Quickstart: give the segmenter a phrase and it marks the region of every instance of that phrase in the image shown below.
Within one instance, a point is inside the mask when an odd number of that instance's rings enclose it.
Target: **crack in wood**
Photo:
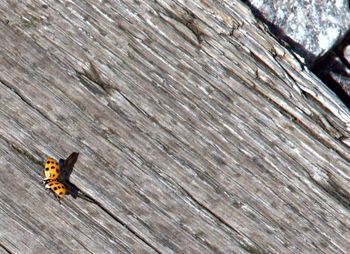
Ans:
[[[163,252],[161,252],[150,242],[144,237],[126,223],[121,219],[119,218],[105,207],[99,202],[96,200],[94,200],[96,205],[107,214],[117,222],[129,231],[144,243],[151,248],[157,253],[161,254]]]
[[[187,9],[182,9],[183,13],[174,13],[167,11],[166,10],[166,14],[160,13],[159,12],[159,17],[164,21],[165,21],[175,28],[179,34],[180,33],[183,37],[185,39],[189,42],[195,47],[199,47],[202,42],[203,42],[203,37],[207,35],[202,31],[196,23],[197,19],[194,13]],[[188,35],[185,30],[189,31],[190,32],[193,36]],[[189,37],[193,37],[194,36],[196,39],[196,43],[194,43],[194,40]]]
[[[40,110],[29,102],[29,100],[20,93],[17,89],[13,88],[10,84],[5,81],[0,79],[0,83],[1,82],[10,90],[15,94],[25,103],[36,112],[45,119],[50,122],[57,127],[63,132],[69,135],[69,133],[58,124],[56,124],[60,121],[55,122],[53,121]]]
[[[84,77],[86,78],[97,85],[107,94],[109,93],[109,91],[112,87],[111,85],[102,80],[101,76],[94,63],[90,60],[89,61],[89,68],[87,71],[85,68],[83,73],[75,69],[74,69],[77,74],[78,78],[81,80],[84,85],[86,85],[86,82],[84,82]],[[91,91],[94,93],[97,91],[95,90]]]
[[[10,147],[20,154],[24,156],[35,163],[36,164],[41,166],[43,165],[43,161],[39,160],[33,155],[29,152],[25,150],[20,148],[20,147],[13,143],[12,143],[3,136],[1,136],[4,141],[5,139],[5,143],[6,141]]]
[[[254,242],[246,236],[243,236],[238,230],[233,227],[221,217],[209,208],[199,201],[189,192],[184,188],[180,186],[179,186],[181,189],[195,204],[212,217],[231,230],[236,233],[236,237],[238,236],[239,239],[237,241],[240,246],[244,249],[250,253],[255,254],[268,254],[268,252],[266,251],[256,243]],[[254,244],[254,245],[247,243],[250,242]],[[207,246],[210,247],[212,246]]]
[[[320,186],[337,201],[342,205],[345,209],[350,210],[350,193],[339,184],[337,182],[334,177],[331,173],[327,172],[328,178],[328,186],[325,186],[318,184]]]
[[[10,254],[14,254],[14,252],[10,251],[11,250],[7,248],[4,244],[0,242],[0,248],[2,248],[5,252],[6,250],[6,253]]]

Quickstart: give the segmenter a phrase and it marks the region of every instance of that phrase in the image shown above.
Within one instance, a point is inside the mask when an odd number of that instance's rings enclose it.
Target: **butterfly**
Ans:
[[[93,203],[93,200],[81,191],[77,186],[70,182],[70,179],[69,179],[79,155],[79,153],[74,152],[70,154],[66,160],[60,158],[58,162],[51,157],[48,157],[45,164],[43,184],[45,185],[45,189],[47,189],[53,193],[56,198],[60,201],[64,196],[70,194],[74,198],[80,197]]]
[[[61,159],[60,158],[58,163],[54,158],[50,157],[48,157],[44,166],[45,167],[44,172],[44,176],[43,183],[45,184],[49,182],[58,180],[59,181],[64,181],[68,179],[71,173],[79,155],[79,153],[77,153],[73,152],[66,160]]]

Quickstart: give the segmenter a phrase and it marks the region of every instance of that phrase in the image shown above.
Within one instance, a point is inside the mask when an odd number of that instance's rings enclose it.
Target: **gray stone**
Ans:
[[[327,1],[307,0],[291,1],[282,0],[278,1],[268,0],[253,0],[248,2],[254,8],[259,11],[262,16],[269,22],[278,27],[287,36],[295,42],[304,47],[308,54],[302,54],[306,58],[306,62],[313,62],[317,58],[326,52],[338,41],[342,38],[348,30],[350,25],[350,13],[348,5],[348,1],[343,0]]]

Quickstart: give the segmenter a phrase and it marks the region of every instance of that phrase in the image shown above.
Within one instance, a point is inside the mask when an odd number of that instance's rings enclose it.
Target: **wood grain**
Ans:
[[[348,253],[350,234],[349,150],[350,112],[299,60],[276,41],[262,24],[254,18],[248,8],[238,1],[75,1],[37,1],[28,2],[6,1],[0,3],[1,62],[0,67],[0,157],[1,182],[0,189],[0,250],[4,253],[322,253]],[[72,151],[78,151],[80,155],[70,180],[95,200],[95,204],[68,196],[59,204],[52,196],[46,195],[41,182],[42,163],[48,155],[65,159]]]

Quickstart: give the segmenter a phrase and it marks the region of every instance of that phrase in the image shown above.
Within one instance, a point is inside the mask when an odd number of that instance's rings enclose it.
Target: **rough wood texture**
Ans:
[[[0,1],[1,18],[0,111],[0,171],[0,249],[2,253],[265,253],[350,253],[350,208],[349,149],[350,113],[329,90],[268,34],[265,26],[255,20],[247,7],[234,0],[226,1],[41,1]],[[60,204],[51,196],[46,195],[41,182],[42,163],[48,155],[65,158],[71,151],[79,151],[80,155],[71,180],[97,202],[91,203],[68,196]]]

